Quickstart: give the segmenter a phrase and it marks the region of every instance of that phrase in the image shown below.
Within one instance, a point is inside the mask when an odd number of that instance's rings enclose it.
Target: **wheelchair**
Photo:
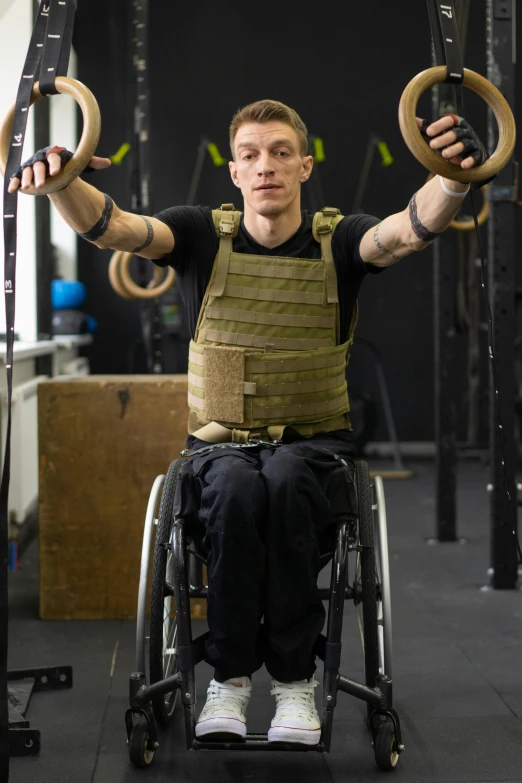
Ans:
[[[392,701],[392,631],[386,513],[382,478],[378,476],[371,481],[367,464],[363,459],[354,462],[354,479],[357,502],[357,521],[340,521],[337,527],[334,551],[321,560],[321,567],[332,561],[330,588],[320,589],[321,598],[328,601],[326,636],[321,633],[315,651],[324,664],[320,743],[314,746],[294,743],[269,742],[266,734],[247,734],[244,740],[218,741],[198,739],[195,734],[196,714],[195,666],[204,659],[204,648],[209,632],[192,639],[190,598],[206,598],[208,589],[203,582],[204,555],[189,531],[179,498],[184,465],[190,454],[183,451],[181,458],[172,462],[166,475],[157,476],[150,493],[145,520],[139,584],[136,636],[136,671],[130,675],[129,704],[125,717],[130,762],[136,767],[145,768],[151,765],[159,745],[158,727],[168,726],[180,700],[183,708],[187,750],[243,750],[330,751],[334,710],[340,690],[366,702],[366,720],[377,766],[384,771],[396,769],[403,747],[399,718]],[[357,682],[339,673],[344,600],[352,600],[356,609],[364,656],[364,683]],[[349,577],[349,562],[354,575]]]

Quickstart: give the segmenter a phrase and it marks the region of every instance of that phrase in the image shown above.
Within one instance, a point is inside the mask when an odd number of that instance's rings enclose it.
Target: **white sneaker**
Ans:
[[[212,679],[207,691],[207,699],[204,707],[196,723],[196,737],[203,737],[209,734],[218,734],[235,735],[243,739],[246,735],[246,714],[252,690],[251,682],[249,677],[233,678],[221,683]]]
[[[293,742],[314,745],[319,743],[321,734],[321,726],[314,699],[314,690],[318,683],[313,677],[310,683],[306,680],[289,683],[283,683],[273,680],[271,692],[276,698],[277,709],[268,734],[268,742]]]

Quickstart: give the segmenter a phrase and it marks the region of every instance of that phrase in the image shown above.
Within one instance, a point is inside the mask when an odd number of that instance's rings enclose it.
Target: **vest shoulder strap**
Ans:
[[[329,207],[325,207],[314,214],[312,229],[314,238],[317,242],[321,242],[321,235],[332,234],[338,224],[344,217],[337,208]]]
[[[320,242],[322,255],[325,262],[326,276],[326,286],[327,302],[330,304],[338,302],[337,279],[331,245],[333,233],[337,225],[344,217],[337,208],[329,207],[325,207],[320,211],[314,214],[312,227],[314,239],[318,242]]]
[[[212,210],[212,216],[214,224],[218,237],[229,237],[234,238],[238,232],[242,212],[235,210],[234,204],[222,204],[220,209]]]

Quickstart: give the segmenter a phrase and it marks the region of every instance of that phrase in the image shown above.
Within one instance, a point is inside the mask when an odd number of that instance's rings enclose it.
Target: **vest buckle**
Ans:
[[[224,222],[226,221],[221,220],[219,224],[220,236],[226,236],[234,234],[234,223]]]
[[[321,209],[322,214],[326,217],[334,217],[340,214],[340,210],[337,208],[327,207],[325,207]]]
[[[316,228],[316,232],[319,234],[323,234],[330,233],[332,230],[332,226],[330,221],[322,221],[317,223]]]

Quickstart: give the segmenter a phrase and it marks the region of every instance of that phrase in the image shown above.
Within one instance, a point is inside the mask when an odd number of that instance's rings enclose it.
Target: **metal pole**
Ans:
[[[456,432],[455,373],[455,332],[453,307],[454,299],[454,255],[450,237],[446,235],[439,238],[433,245],[434,337],[434,380],[435,386],[434,435],[436,450],[435,503],[436,529],[436,539],[440,542],[457,542],[457,507],[456,500],[457,478]],[[432,90],[432,114],[434,121],[448,111],[448,105],[455,101],[454,88],[450,85],[439,85]]]
[[[151,172],[150,149],[149,64],[148,60],[149,34],[149,7],[148,0],[134,0],[132,7],[132,67],[135,85],[134,102],[134,138],[137,151],[136,158],[138,172],[135,195],[136,211],[140,214],[150,215],[151,210],[150,176]],[[141,319],[149,372],[156,373],[164,372],[163,339],[159,299],[141,303]],[[151,262],[139,259],[140,278],[146,278]]]
[[[435,427],[436,463],[436,539],[441,542],[457,541],[456,476],[457,463],[456,450],[456,411],[454,378],[455,358],[455,334],[453,314],[453,298],[454,288],[452,274],[452,255],[449,240],[440,238],[433,246],[434,304],[434,329]]]
[[[514,346],[516,330],[515,305],[515,228],[517,193],[517,165],[514,161],[500,173],[489,188],[491,212],[488,224],[488,284],[493,324],[493,348],[497,369],[497,378],[502,424],[502,431],[497,420],[495,400],[496,394],[491,371],[490,378],[489,430],[490,434],[490,563],[491,585],[494,589],[515,589],[517,582],[517,562],[515,542],[512,533],[513,521],[517,513],[515,477],[515,373],[515,350]],[[497,86],[513,109],[515,95],[516,33],[515,0],[487,0],[487,63],[489,80]],[[496,122],[489,111],[488,124],[488,141],[490,153],[495,149],[498,137]],[[506,485],[502,463],[501,439],[503,439]]]
[[[195,205],[196,201],[196,196],[198,191],[205,159],[207,153],[208,139],[202,137],[197,149],[196,163],[195,164],[189,188],[188,195],[186,199],[186,205],[191,206]]]
[[[434,420],[436,453],[436,539],[441,542],[457,542],[457,503],[456,499],[457,483],[457,422],[454,379],[456,372],[456,335],[454,307],[455,280],[454,276],[455,248],[450,235],[446,234],[433,244],[434,320],[434,358],[435,404]],[[457,113],[457,99],[455,87],[449,83],[434,86],[432,93],[432,116],[435,121],[447,113]],[[457,25],[461,52],[464,54],[469,10],[469,0],[455,4]],[[434,37],[433,64],[443,55],[441,51],[436,52],[436,46],[440,47],[440,40]],[[430,14],[434,23],[434,5],[429,5]]]
[[[357,188],[352,207],[351,214],[357,214],[363,212],[363,200],[367,184],[372,163],[374,158],[375,152],[379,139],[374,133],[370,133],[365,156],[358,183]]]

